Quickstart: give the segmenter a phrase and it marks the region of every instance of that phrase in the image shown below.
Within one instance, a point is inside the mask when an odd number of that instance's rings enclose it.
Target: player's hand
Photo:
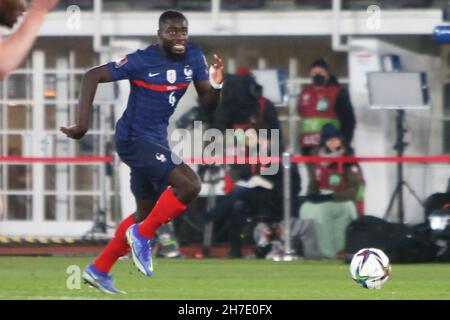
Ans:
[[[74,139],[81,139],[85,134],[88,131],[86,127],[78,125],[73,125],[69,127],[60,127],[60,131],[66,135],[68,137]]]
[[[224,65],[222,60],[218,55],[214,54],[213,56],[214,58],[214,62],[212,65],[212,79],[213,79],[215,83],[220,84],[223,82],[224,78]]]
[[[59,0],[33,0],[30,7],[30,10],[35,10],[43,12],[48,12],[50,11],[58,4]]]

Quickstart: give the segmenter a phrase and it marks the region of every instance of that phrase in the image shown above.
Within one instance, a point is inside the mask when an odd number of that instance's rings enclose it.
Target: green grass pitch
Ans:
[[[155,259],[155,275],[151,278],[147,278],[137,272],[130,259],[120,260],[113,270],[116,285],[121,289],[127,291],[127,295],[112,296],[103,294],[81,283],[81,289],[67,289],[67,282],[76,287],[77,278],[69,278],[67,271],[69,266],[78,266],[82,269],[93,259],[89,258],[45,257],[0,257],[0,299],[168,299],[172,300],[185,299],[257,299],[291,299],[295,300],[318,299],[332,300],[351,299],[387,299],[391,300],[406,299],[450,299],[450,264],[394,264],[391,277],[381,290],[367,290],[356,285],[350,277],[348,265],[338,261],[313,261],[275,262],[260,260],[229,260],[207,259],[202,260],[184,259]]]

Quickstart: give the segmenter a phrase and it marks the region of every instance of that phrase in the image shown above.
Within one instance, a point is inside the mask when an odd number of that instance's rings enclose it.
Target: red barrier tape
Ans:
[[[302,156],[294,155],[290,157],[290,163],[315,163],[326,162],[349,163],[374,162],[377,163],[401,163],[399,162],[408,163],[443,163],[450,162],[450,156],[445,155],[441,156],[426,156],[404,157],[330,157]],[[186,161],[187,163],[192,164],[255,164],[260,163],[264,164],[281,162],[281,157],[225,157],[223,158],[192,158]]]
[[[102,157],[90,156],[84,157],[27,157],[0,157],[0,162],[13,163],[107,163],[113,161],[113,157],[109,156]]]
[[[377,163],[445,163],[450,162],[450,155],[424,156],[392,157],[332,157],[302,156],[294,155],[290,157],[291,163],[312,163],[327,162],[350,163],[372,162]],[[113,161],[113,156],[98,157],[92,156],[84,157],[0,157],[0,162],[13,163],[109,163]],[[229,156],[220,158],[195,158],[185,159],[185,163],[192,164],[249,164],[264,163],[262,164],[281,162],[280,157],[237,157]]]
[[[315,163],[322,162],[337,162],[344,163],[367,162],[390,163],[421,163],[419,162],[428,163],[441,163],[450,162],[450,155],[439,155],[435,156],[420,156],[398,157],[346,157],[336,158],[314,157],[292,156],[290,161],[295,163],[308,162]]]

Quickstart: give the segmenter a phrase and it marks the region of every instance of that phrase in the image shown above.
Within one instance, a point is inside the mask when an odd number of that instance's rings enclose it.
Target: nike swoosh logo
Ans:
[[[160,74],[161,73],[149,73],[148,76],[150,77],[154,77]]]
[[[130,232],[127,232],[127,239],[130,246],[132,246],[133,242],[133,239]]]

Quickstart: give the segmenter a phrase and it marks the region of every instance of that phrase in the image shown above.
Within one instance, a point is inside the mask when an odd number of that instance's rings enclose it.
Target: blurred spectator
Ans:
[[[310,70],[310,76],[312,79],[312,85],[308,86],[302,90],[299,97],[298,112],[301,118],[300,123],[299,141],[301,150],[303,155],[310,155],[312,151],[319,143],[321,129],[326,123],[331,123],[341,130],[346,142],[351,145],[356,122],[352,105],[348,92],[345,88],[341,87],[336,78],[330,74],[328,65],[325,60],[321,58],[313,63]]]
[[[207,108],[201,106],[201,102],[198,96],[195,107],[194,106],[182,115],[180,117],[176,122],[176,128],[193,129],[195,121],[200,121],[205,124],[206,124],[208,128],[215,127],[214,122],[214,111]]]
[[[226,184],[225,189],[226,195],[218,200],[217,206],[205,214],[207,221],[216,221],[224,215],[229,222],[229,239],[230,249],[229,256],[235,258],[241,257],[242,238],[243,230],[247,223],[248,218],[268,223],[279,222],[283,219],[283,170],[282,165],[275,175],[261,175],[261,164],[239,164],[228,166],[225,180]],[[220,106],[216,112],[214,126],[223,131],[230,128],[247,130],[248,129],[268,129],[267,141],[259,135],[258,144],[270,151],[270,143],[278,143],[280,154],[283,150],[282,135],[280,130],[279,136],[280,140],[275,142],[271,140],[271,129],[281,130],[275,105],[263,96],[263,87],[258,84],[248,68],[239,67],[236,75],[226,74]],[[291,186],[292,212],[298,212],[298,196],[300,189],[300,178],[297,166],[291,166]]]
[[[275,106],[271,101],[263,97],[263,90],[262,86],[258,84],[248,68],[243,67],[239,67],[236,75],[226,74],[222,94],[221,102],[215,116],[214,126],[220,130],[224,131],[230,128],[237,129],[262,128],[267,129],[269,134],[271,129],[279,130],[279,135],[280,139],[277,142],[281,153],[284,148],[280,126]],[[238,141],[244,139],[244,137],[237,136]],[[231,146],[225,146],[227,149]],[[227,175],[226,180],[230,178]]]
[[[3,79],[8,73],[17,68],[28,53],[33,44],[40,27],[44,20],[47,13],[56,6],[59,0],[33,0],[25,18],[16,32],[11,35],[4,41],[0,36],[0,79]],[[0,25],[11,28],[15,25],[19,18],[26,10],[26,1],[22,0],[0,0]]]
[[[216,119],[215,124],[218,129],[224,130],[227,128],[239,128],[246,129],[253,125],[265,126],[269,129],[280,129],[280,126],[275,106],[271,101],[263,97],[262,92],[262,86],[258,84],[248,68],[239,67],[236,75],[226,74],[222,94],[221,103],[216,113]]]
[[[216,221],[220,218],[226,216],[229,222],[228,230],[230,250],[229,257],[234,258],[238,258],[242,257],[241,249],[242,245],[242,232],[250,216],[253,220],[262,221],[267,223],[280,222],[283,218],[283,166],[273,175],[261,175],[261,164],[237,164],[232,166],[231,182],[232,184],[228,193],[219,200],[215,208],[205,214],[206,221]],[[300,191],[300,177],[296,166],[291,166],[291,180],[292,184],[291,193],[292,205],[291,203],[292,212],[298,212],[297,198]],[[258,137],[258,143],[264,147],[271,141]]]
[[[300,210],[300,219],[312,219],[314,223],[319,251],[323,257],[331,258],[335,258],[337,253],[344,248],[346,230],[351,221],[357,217],[357,208],[354,202],[362,200],[363,182],[360,167],[356,164],[329,162],[324,161],[315,165],[311,175],[306,200]],[[341,157],[351,155],[351,151],[345,143],[345,140],[339,130],[331,124],[326,124],[322,130],[320,143],[315,155],[326,157]]]

